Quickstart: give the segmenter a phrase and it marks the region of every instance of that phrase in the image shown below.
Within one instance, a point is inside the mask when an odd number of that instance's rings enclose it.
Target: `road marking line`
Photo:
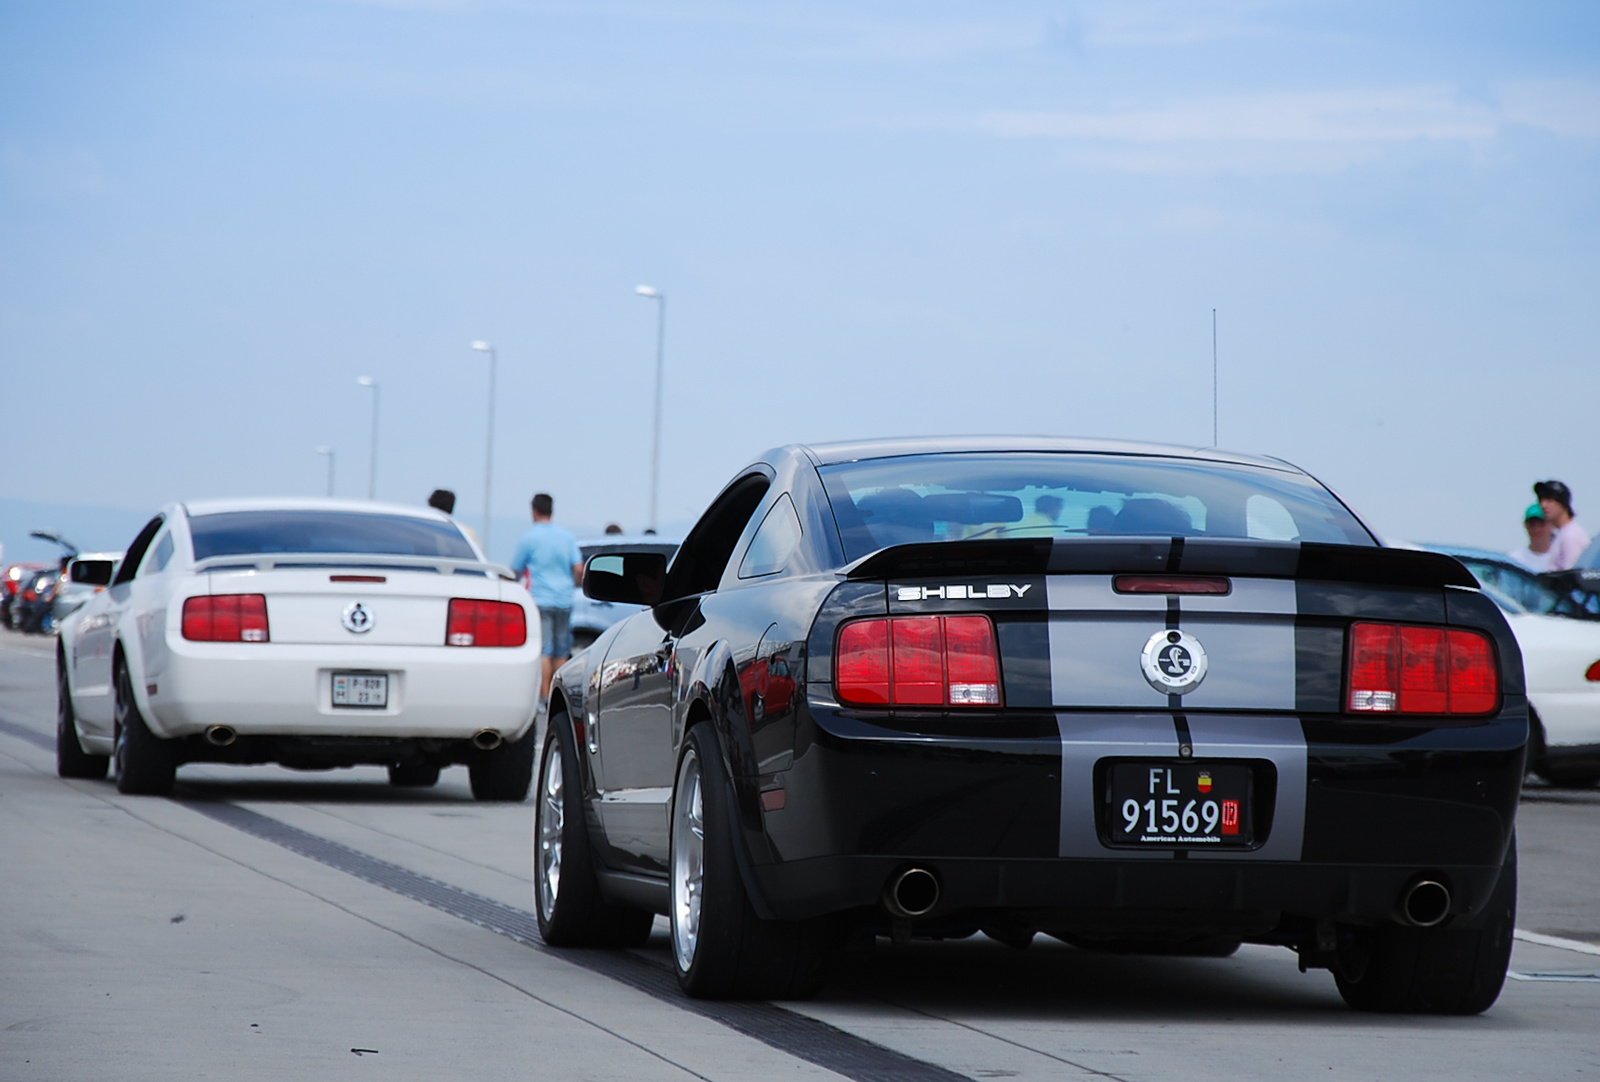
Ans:
[[[1507,976],[1514,980],[1521,981],[1546,982],[1600,983],[1600,974],[1558,973],[1523,973],[1515,971],[1508,971]]]
[[[1593,944],[1571,939],[1547,935],[1522,929],[1515,929],[1513,938],[1532,944],[1562,949],[1600,957],[1600,945]]]

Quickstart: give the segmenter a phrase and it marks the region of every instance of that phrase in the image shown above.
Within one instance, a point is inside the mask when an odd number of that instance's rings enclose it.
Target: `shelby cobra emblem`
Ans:
[[[360,601],[352,603],[345,607],[342,614],[342,624],[350,632],[359,634],[370,631],[375,623],[371,614]]]
[[[1155,633],[1148,639],[1141,656],[1141,666],[1147,680],[1158,692],[1180,695],[1191,691],[1201,683],[1206,673],[1208,664],[1206,652],[1197,639],[1182,630],[1171,629]]]

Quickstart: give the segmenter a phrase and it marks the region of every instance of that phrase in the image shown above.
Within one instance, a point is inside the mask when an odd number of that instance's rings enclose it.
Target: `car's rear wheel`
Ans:
[[[532,782],[536,741],[535,727],[531,725],[525,735],[515,743],[503,743],[492,750],[477,752],[468,764],[471,790],[475,799],[488,802],[521,802],[526,799]]]
[[[90,754],[84,750],[76,729],[75,713],[72,706],[69,683],[63,658],[58,657],[58,679],[57,764],[59,777],[67,778],[101,779],[106,776],[110,761],[110,756]]]
[[[115,691],[116,738],[113,758],[118,791],[127,794],[164,796],[171,792],[175,779],[177,756],[173,742],[160,739],[150,731],[138,708],[127,664],[119,661],[116,672]]]
[[[388,778],[391,785],[398,787],[428,788],[437,784],[442,770],[438,762],[425,762],[394,763],[388,766]]]
[[[655,913],[603,902],[584,818],[581,780],[577,760],[567,732],[567,717],[559,712],[550,719],[540,768],[533,840],[536,912],[542,938],[550,945],[564,947],[637,947],[648,941]]]
[[[691,729],[682,755],[674,791],[669,867],[671,878],[670,920],[675,967],[684,992],[698,998],[801,998],[817,991],[829,944],[828,927],[824,921],[789,922],[760,920],[749,901],[737,864],[734,849],[737,824],[731,784],[723,766],[713,727],[705,721]]]
[[[1478,1014],[1493,1004],[1501,991],[1509,963],[1515,922],[1517,891],[1517,846],[1513,838],[1498,882],[1486,908],[1461,927],[1418,928],[1391,926],[1369,933],[1335,974],[1339,990],[1346,1003],[1359,1010],[1394,1013]]]

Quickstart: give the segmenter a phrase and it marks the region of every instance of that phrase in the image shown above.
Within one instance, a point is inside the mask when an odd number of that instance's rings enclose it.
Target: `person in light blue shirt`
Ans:
[[[533,526],[520,540],[511,564],[512,570],[520,576],[525,570],[529,577],[529,591],[540,612],[541,621],[543,665],[540,698],[541,704],[547,701],[553,675],[561,663],[570,655],[572,647],[571,617],[575,587],[582,582],[583,562],[577,542],[570,532],[552,522],[554,500],[547,493],[534,495],[532,502]]]

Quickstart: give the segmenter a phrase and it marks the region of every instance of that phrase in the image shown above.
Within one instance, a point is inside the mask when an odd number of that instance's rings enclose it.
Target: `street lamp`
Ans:
[[[379,384],[372,376],[360,376],[357,381],[359,385],[371,388],[373,393],[372,405],[371,450],[369,469],[369,500],[375,499],[376,466],[378,447]]]
[[[649,528],[652,533],[657,529],[661,419],[664,348],[664,328],[667,298],[664,293],[649,285],[638,285],[635,290],[636,294],[658,302],[658,326],[652,450],[652,469],[649,514]]]
[[[497,354],[494,346],[488,342],[476,339],[471,345],[472,350],[489,353],[490,361],[485,477],[485,502],[483,514],[482,539],[482,546],[486,556],[489,550],[494,417],[495,413],[495,387],[497,360]]]
[[[320,446],[315,449],[317,454],[327,457],[327,496],[332,497],[334,493],[335,455],[334,450],[326,446]]]

